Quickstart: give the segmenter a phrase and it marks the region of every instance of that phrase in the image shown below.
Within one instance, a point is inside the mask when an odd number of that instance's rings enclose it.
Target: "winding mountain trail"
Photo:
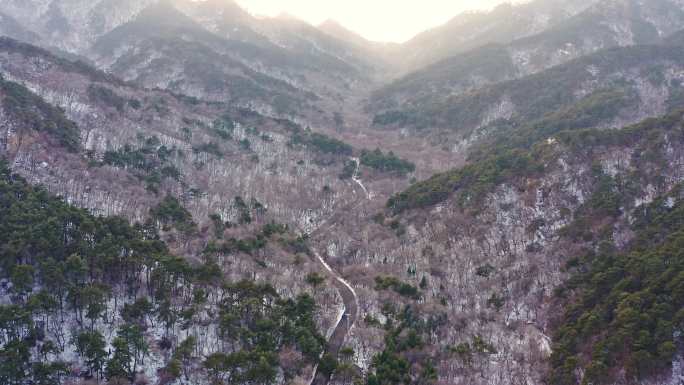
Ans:
[[[357,319],[359,306],[358,303],[358,298],[356,293],[352,286],[330,267],[317,251],[313,252],[320,263],[325,267],[328,272],[334,279],[334,283],[343,300],[344,306],[344,311],[338,320],[333,332],[328,341],[328,345],[325,354],[329,354],[336,358],[343,345],[346,338]],[[329,382],[329,377],[322,373],[317,371],[317,366],[314,370],[314,375],[311,382],[312,385],[325,385]]]
[[[359,306],[357,294],[349,282],[348,282],[328,264],[318,251],[311,250],[318,261],[325,269],[327,273],[334,281],[335,286],[343,300],[344,310],[334,326],[334,329],[328,340],[328,346],[323,354],[329,354],[336,358],[346,338],[357,319]],[[318,371],[318,364],[313,368],[313,374],[309,385],[328,385],[329,377]]]
[[[332,334],[330,335],[327,348],[324,354],[329,354],[336,358],[345,341],[345,340],[358,318],[359,304],[357,293],[348,281],[347,281],[329,265],[317,250],[313,249],[311,250],[318,261],[324,268],[329,276],[333,278],[334,284],[343,300],[344,310],[336,323]],[[327,385],[330,379],[328,376],[318,371],[318,364],[313,368],[313,375],[309,384],[312,385]],[[360,163],[358,158],[351,158],[356,162],[357,167],[352,178],[354,182],[360,186],[368,200],[372,200],[372,195],[363,183],[359,176]],[[329,220],[324,220],[310,235],[323,231]],[[329,230],[336,225],[334,223],[326,228]]]
[[[350,159],[356,163],[356,169],[352,177],[352,180],[361,187],[365,194],[368,200],[372,200],[372,195],[363,183],[360,177],[359,168],[360,170],[360,159],[358,158],[352,158]]]

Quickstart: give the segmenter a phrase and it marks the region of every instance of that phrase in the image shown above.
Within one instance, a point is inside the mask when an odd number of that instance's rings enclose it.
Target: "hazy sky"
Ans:
[[[242,6],[254,14],[273,16],[285,12],[314,24],[318,24],[329,18],[335,19],[346,27],[359,33],[370,40],[401,42],[409,39],[421,31],[442,24],[463,11],[477,9],[490,9],[497,4],[512,1],[500,0],[237,0]]]

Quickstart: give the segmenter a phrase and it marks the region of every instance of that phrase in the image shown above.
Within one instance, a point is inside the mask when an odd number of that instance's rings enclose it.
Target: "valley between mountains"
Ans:
[[[315,27],[291,16],[255,17],[230,0],[1,0],[0,5],[0,384],[5,385],[266,385],[545,385],[680,385],[684,383],[684,3],[680,0],[534,0],[481,12],[467,12],[402,44],[370,42],[332,20]]]

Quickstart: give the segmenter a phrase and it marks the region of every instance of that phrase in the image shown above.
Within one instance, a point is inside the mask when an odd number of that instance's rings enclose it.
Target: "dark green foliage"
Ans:
[[[222,246],[221,251],[226,254],[236,252],[240,252],[252,255],[256,252],[264,248],[267,244],[267,238],[266,238],[260,234],[253,238],[239,239],[232,238],[227,241]]]
[[[344,180],[353,178],[357,170],[358,166],[358,162],[354,160],[348,160],[344,162],[344,166],[342,172],[339,176],[340,179]]]
[[[212,124],[212,128],[216,134],[224,140],[228,140],[232,139],[235,127],[235,123],[229,115],[225,115],[220,118],[215,120]]]
[[[528,149],[536,143],[563,131],[577,130],[595,127],[604,122],[609,122],[616,117],[623,108],[636,105],[640,102],[638,95],[627,87],[619,84],[612,88],[600,89],[584,97],[578,101],[559,109],[552,109],[550,113],[544,112],[538,119],[536,113],[528,119],[522,118],[514,122],[492,124],[494,135],[478,144],[471,150],[470,159],[475,160],[486,158],[488,154],[519,148]]]
[[[194,154],[205,153],[216,156],[218,158],[223,158],[224,154],[220,147],[217,143],[213,142],[209,142],[207,143],[203,143],[192,147]]]
[[[430,366],[429,353],[423,352],[415,354],[425,347],[424,337],[433,332],[437,327],[445,325],[447,321],[446,315],[442,314],[435,315],[425,319],[420,317],[412,305],[406,305],[402,311],[396,312],[393,306],[386,306],[385,315],[389,318],[386,326],[385,347],[383,351],[375,355],[372,361],[371,371],[368,375],[366,385],[431,384],[436,378],[436,370],[424,370]],[[424,368],[420,376],[412,376],[412,373],[417,371],[417,367]]]
[[[46,133],[58,140],[60,144],[72,152],[78,151],[80,147],[80,136],[79,129],[75,123],[67,119],[62,110],[52,106],[23,86],[13,82],[7,81],[0,75],[0,96],[2,96],[2,107],[10,119],[16,121],[20,130],[33,130]]]
[[[96,69],[82,61],[72,61],[59,56],[56,56],[47,50],[37,47],[37,46],[18,41],[5,36],[0,36],[0,48],[4,51],[10,53],[18,53],[26,57],[40,59],[50,61],[65,71],[84,75],[94,82],[102,82],[111,83],[122,86],[126,84],[121,79]]]
[[[0,382],[11,385],[22,385],[26,378],[32,375],[31,371],[30,354],[29,350],[35,342],[30,340],[25,341],[33,327],[29,314],[14,306],[10,307],[4,306],[1,309],[0,327],[9,333],[8,338],[3,339],[3,346],[0,352]]]
[[[134,324],[144,326],[146,317],[152,313],[153,307],[152,303],[145,297],[143,297],[130,304],[125,304],[121,310],[121,315],[124,320],[125,321],[130,324]]]
[[[371,109],[380,109],[395,108],[399,105],[398,100],[407,98],[412,109],[419,110],[430,106],[439,95],[451,94],[453,89],[468,89],[478,86],[472,79],[479,78],[489,79],[495,82],[503,80],[515,74],[515,67],[506,48],[498,45],[488,45],[429,66],[404,77],[377,91],[372,96]],[[381,114],[375,117],[374,125],[391,125],[396,124],[403,125],[412,123],[408,115],[404,116],[398,111],[394,110],[386,114]]]
[[[384,172],[389,172],[404,175],[415,171],[415,165],[408,161],[399,158],[391,151],[387,154],[382,153],[381,149],[377,149],[373,151],[363,150],[361,154],[360,161],[362,165]]]
[[[215,353],[206,358],[205,366],[212,374],[225,375],[225,367],[234,370],[236,383],[272,383],[278,372],[278,353],[282,347],[294,347],[303,353],[306,363],[316,363],[324,349],[325,339],[317,332],[315,320],[316,306],[313,298],[305,295],[292,299],[280,297],[271,285],[251,282],[228,283],[224,279],[220,267],[211,263],[193,266],[181,258],[171,255],[151,224],[130,226],[124,219],[94,217],[84,210],[75,208],[49,195],[44,189],[31,187],[22,179],[10,172],[5,161],[0,162],[0,280],[12,277],[21,289],[22,295],[17,304],[0,306],[0,383],[12,385],[61,383],[67,372],[65,364],[48,360],[50,352],[60,353],[53,342],[38,338],[44,333],[35,319],[69,318],[69,312],[75,312],[79,327],[71,342],[92,376],[131,382],[150,353],[143,332],[148,322],[158,322],[168,330],[179,324],[185,330],[196,322],[197,306],[208,303],[209,293],[220,293],[221,304],[214,308],[213,322],[218,323],[232,354]],[[104,303],[117,294],[124,323],[108,347],[91,321],[103,316],[110,320],[114,315],[104,313]],[[165,372],[177,378],[199,358],[194,355],[194,341],[191,337],[176,347]],[[160,221],[186,223],[190,216],[175,199],[168,198],[151,212]],[[272,237],[285,231],[285,226],[270,224],[265,226],[262,233]],[[31,282],[45,289],[34,293]],[[131,297],[115,293],[137,293]],[[35,361],[32,351],[42,355]],[[173,347],[168,341],[162,345],[169,349]]]
[[[65,377],[70,373],[68,363],[57,361],[55,362],[40,362],[32,364],[33,378],[36,385],[51,385],[61,383]]]
[[[398,279],[394,277],[388,276],[377,276],[375,279],[376,287],[375,285],[376,290],[384,290],[391,289],[402,296],[414,299],[418,299],[420,297],[420,293],[418,289],[414,286],[407,283],[402,282]]]
[[[637,210],[635,228],[637,235],[628,252],[616,252],[609,248],[602,248],[598,254],[586,256],[574,264],[574,274],[563,291],[576,293],[576,299],[570,303],[554,337],[551,382],[558,384],[576,384],[576,368],[586,370],[584,383],[613,383],[616,369],[625,368],[628,382],[668,371],[675,351],[674,333],[684,327],[684,258],[684,205],[680,199],[681,187],[666,198],[659,199],[646,208]]]
[[[238,212],[238,223],[242,225],[245,224],[250,224],[254,219],[264,215],[267,211],[267,208],[260,202],[254,198],[248,203],[240,196],[235,196],[233,206]],[[275,226],[270,229],[274,230]]]
[[[367,314],[364,318],[364,322],[369,326],[380,327],[381,325],[380,321],[376,318],[373,316],[369,314]]]
[[[54,349],[49,341],[38,341],[33,337],[37,332],[33,320],[40,315],[41,319],[57,317],[59,312],[74,311],[77,320],[90,319],[90,324],[102,315],[105,299],[112,294],[106,286],[119,285],[126,290],[137,290],[139,272],[147,265],[157,278],[155,282],[147,281],[148,291],[153,292],[169,278],[168,271],[186,271],[190,279],[192,270],[189,266],[175,259],[173,268],[169,269],[172,260],[163,244],[141,227],[133,227],[120,218],[95,218],[85,210],[77,209],[50,195],[43,189],[30,187],[19,176],[10,174],[5,161],[0,163],[0,274],[4,279],[11,271],[14,280],[21,284],[24,292],[32,292],[29,287],[32,280],[46,289],[32,295],[21,305],[5,305],[0,308],[0,357],[0,381],[4,384],[24,384],[28,378],[41,383],[57,383],[44,380],[64,375],[59,362],[32,363],[29,350],[35,347],[46,352]],[[83,323],[84,330],[72,341],[94,375],[103,371],[105,357],[101,337],[85,328]],[[117,365],[111,363],[111,371],[118,371]]]
[[[168,195],[155,207],[150,210],[150,215],[152,219],[159,222],[165,226],[171,226],[182,232],[187,234],[196,231],[197,227],[192,218],[192,216],[181,204],[175,197]]]
[[[91,101],[102,104],[108,107],[114,108],[120,113],[122,113],[127,102],[126,99],[120,96],[110,89],[106,87],[94,84],[91,84],[88,88],[88,95]],[[137,105],[140,105],[139,101]]]
[[[481,277],[488,278],[495,272],[495,268],[489,264],[486,264],[486,265],[478,267],[476,270],[476,275],[480,276]]]
[[[263,235],[268,238],[270,238],[275,235],[280,235],[284,234],[288,231],[288,227],[289,226],[280,224],[274,223],[273,222],[263,226],[262,231]]]
[[[339,364],[335,357],[330,354],[324,354],[319,364],[319,371],[328,378],[334,373],[337,368],[338,368]]]
[[[89,276],[99,277],[102,282],[115,282],[119,274],[125,274],[129,268],[124,265],[118,265],[118,261],[97,257],[103,255],[119,255],[112,250],[119,250],[126,253],[140,253],[144,250],[161,252],[165,250],[161,242],[153,240],[147,240],[142,230],[130,226],[120,218],[95,218],[83,210],[76,209],[51,196],[43,189],[29,187],[20,177],[11,174],[4,163],[0,162],[0,239],[2,245],[0,271],[6,274],[17,269],[28,271],[24,266],[29,265],[35,269],[34,279],[45,283],[51,292],[59,292],[61,285],[67,282],[83,284]],[[93,239],[86,243],[84,239]]]
[[[138,148],[134,148],[128,144],[116,151],[109,151],[105,152],[101,164],[120,168],[128,170],[134,174],[137,178],[146,183],[146,188],[150,191],[158,193],[161,182],[166,178],[177,181],[180,181],[182,175],[180,171],[172,162],[172,157],[181,153],[175,148],[169,149],[165,146],[160,144],[159,139],[155,137],[150,137],[145,139],[141,138]]]
[[[497,349],[490,343],[486,342],[482,336],[478,335],[473,337],[472,342],[463,342],[454,347],[450,348],[451,352],[456,355],[459,360],[466,366],[470,366],[472,364],[474,355],[486,355],[497,354]]]
[[[633,106],[640,101],[621,89],[625,82],[617,80],[608,90],[601,90],[576,104],[575,85],[592,80],[593,76],[586,69],[591,66],[601,73],[612,73],[634,67],[652,69],[655,64],[668,61],[679,63],[684,62],[684,55],[681,49],[665,46],[643,45],[632,47],[607,49],[549,69],[540,73],[522,78],[495,84],[472,91],[464,92],[454,95],[450,93],[428,92],[421,94],[417,91],[409,92],[414,103],[404,104],[400,107],[385,103],[388,110],[376,115],[373,124],[389,126],[407,126],[419,129],[438,127],[454,131],[477,127],[492,106],[500,102],[502,95],[506,95],[515,106],[516,114],[512,122],[513,126],[523,126],[544,118],[551,110],[583,117],[577,123],[596,121],[606,122],[613,118],[620,107],[627,105]],[[411,87],[419,87],[421,83],[411,84]],[[421,95],[417,98],[413,98],[415,94]],[[511,134],[507,138],[515,138]]]
[[[551,152],[545,140],[525,149],[502,150],[484,155],[482,159],[475,159],[463,168],[435,175],[427,180],[414,184],[403,192],[395,195],[388,200],[387,207],[398,213],[405,210],[431,206],[445,201],[455,194],[459,204],[477,203],[494,187],[504,182],[513,182],[517,179],[536,175],[544,171],[559,154]],[[665,137],[674,142],[683,140],[682,120],[684,110],[677,110],[663,117],[655,119],[648,119],[641,123],[618,130],[584,129],[573,129],[556,133],[554,139],[574,153],[591,159],[593,150],[597,148],[635,146],[639,149],[641,162],[637,166],[645,168],[637,172],[637,177],[646,178],[651,173],[646,166],[669,167],[662,154],[662,150],[666,142]],[[620,195],[631,194],[635,188],[634,181],[624,180],[611,180],[608,176],[598,177],[596,185],[600,188],[592,199],[592,205],[601,207],[616,214],[620,204]]]
[[[129,99],[128,101],[128,105],[132,108],[136,110],[138,110],[142,108],[142,103],[137,99]]]
[[[421,279],[419,286],[421,290],[423,290],[427,289],[428,285],[428,280],[426,276],[423,276]]]
[[[626,198],[626,194],[621,193],[618,181],[613,177],[604,173],[600,166],[594,167],[595,187],[594,192],[584,206],[591,211],[593,215],[604,216],[611,216],[616,217],[621,214],[621,203]]]
[[[472,364],[472,357],[473,353],[470,344],[467,342],[463,342],[454,347],[450,349],[452,353],[456,354],[459,359],[464,365],[468,366]]]
[[[307,139],[306,143],[308,144],[320,152],[338,155],[351,155],[352,151],[351,146],[345,143],[333,138],[328,137],[322,134],[316,133],[312,133]]]
[[[398,237],[400,237],[404,235],[406,231],[406,226],[403,224],[398,220],[392,220],[388,225],[390,229],[392,229]]]
[[[15,265],[11,272],[10,279],[11,284],[12,282],[12,289],[15,293],[19,295],[23,295],[32,291],[34,283],[34,277],[35,271],[33,267],[29,265]]]
[[[108,354],[105,349],[107,347],[103,335],[96,331],[84,331],[75,338],[77,339],[73,342],[76,347],[78,353],[85,361],[91,373],[100,376],[103,370]]]
[[[248,151],[251,149],[251,142],[246,138],[243,139],[238,142],[238,143],[241,149]]]
[[[222,217],[218,214],[211,214],[210,216],[210,220],[212,221],[214,228],[214,232],[215,238],[219,239],[223,238],[223,234],[226,228],[231,226],[230,225],[230,224],[223,221]]]
[[[309,295],[300,295],[296,300],[280,298],[273,287],[269,285],[259,285],[252,282],[243,281],[225,287],[226,296],[220,307],[220,330],[222,338],[229,343],[240,343],[242,350],[238,353],[208,357],[204,364],[212,370],[215,376],[237,384],[259,382],[271,383],[275,377],[277,361],[276,351],[285,346],[296,346],[309,362],[317,362],[325,346],[325,339],[316,330],[314,317],[315,303]],[[256,364],[261,370],[253,370]]]
[[[544,164],[540,159],[525,151],[516,150],[491,155],[488,159],[467,165],[463,168],[436,175],[427,180],[413,185],[403,192],[395,195],[388,200],[387,207],[397,213],[410,209],[430,206],[444,201],[450,197],[454,192],[458,192],[459,203],[464,204],[471,202],[479,202],[491,188],[507,180],[528,176],[543,170]]]
[[[493,293],[487,301],[487,305],[492,308],[494,308],[497,312],[501,310],[501,309],[505,303],[505,299],[496,293]]]
[[[497,354],[497,349],[491,344],[485,341],[479,334],[473,337],[472,347],[475,352],[482,354]]]
[[[307,130],[296,130],[290,140],[290,145],[302,145],[320,153],[341,156],[350,156],[353,152],[353,148],[349,145],[339,140],[327,136],[323,134],[311,132],[308,128]]]
[[[112,345],[114,349],[112,356],[107,362],[106,369],[106,376],[108,379],[117,378],[134,378],[138,365],[143,362],[144,357],[148,355],[148,347],[142,332],[138,326],[124,325],[117,331],[117,337],[113,340]]]
[[[184,370],[188,367],[190,363],[195,357],[195,351],[197,342],[195,336],[189,336],[184,341],[179,344],[173,354],[172,359],[166,367],[166,372],[174,378],[179,378]]]
[[[270,223],[263,226],[262,231],[253,237],[241,239],[231,238],[221,243],[216,243],[212,242],[208,244],[203,253],[206,255],[217,254],[221,254],[244,253],[250,255],[256,255],[261,250],[265,248],[270,240],[277,235],[284,235],[287,233],[288,229],[287,225],[283,225],[272,223]]]
[[[307,283],[313,287],[315,289],[325,282],[325,278],[319,274],[315,272],[307,275],[305,279]]]

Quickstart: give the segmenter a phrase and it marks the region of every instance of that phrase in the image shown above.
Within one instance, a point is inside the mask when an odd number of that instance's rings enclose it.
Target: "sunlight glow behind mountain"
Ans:
[[[469,10],[487,10],[499,4],[512,1],[498,0],[337,0],[238,0],[239,4],[255,15],[276,16],[285,12],[313,24],[319,24],[327,19],[333,19],[370,40],[388,42],[402,42],[427,29],[441,25],[460,13]]]

